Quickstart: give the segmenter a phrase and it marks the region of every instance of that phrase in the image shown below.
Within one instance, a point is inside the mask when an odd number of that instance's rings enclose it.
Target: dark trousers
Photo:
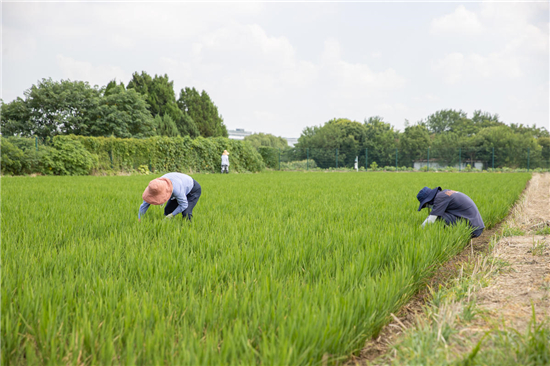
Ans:
[[[182,213],[183,220],[187,218],[190,222],[192,218],[192,213],[193,209],[197,203],[201,195],[201,187],[198,182],[194,180],[194,184],[192,189],[187,196],[188,206]],[[169,200],[165,207],[164,212],[165,216],[172,213],[179,205],[176,199],[172,200]]]

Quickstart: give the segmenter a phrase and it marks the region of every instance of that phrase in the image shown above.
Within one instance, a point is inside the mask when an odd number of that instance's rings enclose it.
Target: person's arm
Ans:
[[[429,215],[423,223],[422,226],[423,227],[427,224],[429,224],[433,223],[437,220],[438,216],[433,215]]]
[[[150,205],[150,204],[144,201],[140,206],[138,215],[138,219],[140,222],[140,216],[144,214],[145,214],[148,209]]]

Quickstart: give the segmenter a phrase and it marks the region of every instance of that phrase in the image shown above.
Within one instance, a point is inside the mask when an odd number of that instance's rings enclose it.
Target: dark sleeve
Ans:
[[[451,198],[451,197],[447,195],[443,192],[438,192],[434,200],[433,208],[430,214],[432,215],[439,216],[443,216],[450,202]]]

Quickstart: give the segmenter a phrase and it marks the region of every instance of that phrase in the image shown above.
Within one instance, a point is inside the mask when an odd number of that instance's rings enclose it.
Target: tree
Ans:
[[[152,117],[147,109],[147,105],[142,96],[133,89],[126,90],[120,85],[116,85],[108,89],[108,95],[104,95],[101,99],[97,110],[98,118],[90,125],[89,134],[93,136],[113,136],[123,138],[128,138],[132,137],[141,138],[155,135],[154,124]]]
[[[479,110],[475,110],[471,119],[472,122],[475,127],[474,133],[476,133],[483,128],[501,126],[505,126],[504,122],[500,122],[498,114],[491,115],[490,113]]]
[[[24,100],[19,97],[7,104],[3,104],[0,100],[0,125],[3,136],[32,136],[34,130],[29,118],[29,112],[26,104]]]
[[[539,137],[538,139],[537,137],[537,142],[541,147],[541,159],[542,157],[541,167],[546,168],[546,169],[550,168],[550,137]]]
[[[199,94],[195,88],[186,88],[180,90],[180,96],[177,102],[177,104],[182,113],[190,118],[195,124],[201,136],[206,137],[215,137],[220,136],[227,137],[228,135],[226,127],[223,122],[223,118],[219,114],[217,108],[209,96],[204,90]]]
[[[256,134],[252,134],[244,138],[244,140],[250,142],[257,150],[260,146],[264,146],[284,149],[288,147],[288,143],[287,140],[281,137],[278,137],[271,134],[258,133]]]
[[[132,73],[132,78],[127,85],[127,89],[133,89],[142,95],[148,97],[149,93],[149,89],[152,84],[152,80],[151,76],[144,71],[142,71],[141,75],[136,72]]]
[[[168,115],[176,125],[180,135],[184,136],[197,137],[199,132],[193,119],[185,116],[183,112],[179,109],[176,99],[173,87],[173,81],[170,81],[168,75],[161,76],[155,75],[154,79],[143,70],[140,76],[137,72],[132,75],[132,78],[128,84],[127,88],[136,90],[143,96],[148,105],[148,109],[153,116],[158,115],[162,117]]]
[[[156,116],[154,122],[156,129],[157,135],[162,136],[175,137],[180,136],[176,125],[169,115],[165,114],[163,118],[158,115]]]
[[[356,156],[362,155],[363,148],[366,140],[366,129],[364,125],[358,122],[343,118],[335,119],[330,120],[320,127],[309,127],[304,129],[295,147],[300,150],[301,158],[305,158],[306,149],[309,149],[309,154],[315,161],[319,167],[324,168],[334,166],[336,161],[336,149],[338,149],[338,166],[353,166]]]
[[[384,122],[382,117],[377,116],[373,116],[364,121],[364,125],[366,130],[366,140],[363,148],[368,148],[368,161],[370,162],[375,161],[380,166],[393,166],[395,163],[395,157],[399,133],[393,129],[393,127],[390,123]]]
[[[449,109],[450,110],[444,110],[438,111],[427,117],[424,122],[430,131],[437,134],[451,131],[459,133],[474,133],[472,126],[471,120],[468,120],[466,112]]]
[[[514,130],[508,126],[497,126],[482,129],[472,140],[475,147],[475,160],[483,160],[484,166],[488,167],[492,166],[492,153],[494,147],[495,155],[495,167],[515,167],[526,166],[528,152],[533,162],[540,158],[542,148],[535,139],[527,134],[514,133]]]
[[[404,166],[412,166],[413,162],[416,161],[425,159],[427,155],[427,148],[430,147],[431,141],[429,132],[425,125],[421,123],[416,125],[406,127],[399,140],[399,165]]]
[[[25,91],[25,106],[29,124],[23,124],[24,128],[22,134],[27,136],[36,135],[42,138],[65,134],[90,135],[89,126],[93,125],[95,118],[101,92],[96,88],[91,88],[87,82],[64,80],[56,82],[51,79],[43,79],[37,85],[33,85],[29,90]]]

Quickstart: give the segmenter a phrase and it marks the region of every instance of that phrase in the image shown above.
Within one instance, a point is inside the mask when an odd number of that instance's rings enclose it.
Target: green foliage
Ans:
[[[318,169],[314,160],[301,160],[303,161],[281,162],[281,165],[280,170],[286,171],[303,170],[309,170]]]
[[[158,115],[156,116],[154,122],[156,129],[157,135],[161,136],[174,137],[179,136],[178,128],[175,123],[170,116],[166,114],[163,118]]]
[[[271,134],[255,133],[245,137],[244,140],[252,144],[253,147],[257,149],[262,146],[267,147],[278,148],[283,149],[288,148],[288,144],[287,140],[282,137],[278,137]]]
[[[364,123],[366,130],[366,137],[365,148],[368,148],[369,157],[369,161],[376,161],[381,166],[387,166],[395,165],[395,151],[397,147],[398,134],[389,123],[384,122],[381,117],[375,116],[376,117],[371,117]]]
[[[100,100],[98,111],[99,118],[90,126],[88,135],[95,136],[111,136],[123,138],[128,138],[133,137],[140,138],[153,136],[155,133],[153,120],[147,109],[147,104],[141,95],[133,89],[126,90],[124,86],[118,85],[113,86],[111,85],[105,93],[104,97]]]
[[[261,171],[265,166],[260,155],[248,144],[240,141],[223,138],[202,138],[192,139],[188,136],[182,137],[164,137],[159,136],[146,139],[93,138],[77,136],[71,137],[78,140],[91,152],[99,157],[98,170],[133,171],[141,165],[151,166],[153,171],[162,172],[178,171],[183,172],[217,172],[221,167],[220,155],[225,149],[231,153],[231,166],[233,172],[254,172]]]
[[[25,100],[18,97],[13,101],[5,105],[0,99],[0,126],[3,136],[13,136],[17,135],[30,136],[33,127],[30,121],[29,112]]]
[[[160,117],[169,116],[171,120],[175,123],[178,133],[174,134],[173,126],[169,125],[169,135],[165,132],[157,133],[158,135],[169,136],[176,136],[179,134],[182,136],[189,136],[193,138],[200,135],[194,121],[186,116],[178,107],[175,94],[173,87],[173,81],[170,81],[168,75],[161,76],[155,75],[154,79],[143,70],[140,76],[137,72],[132,75],[132,78],[128,84],[127,89],[133,89],[143,96],[148,105],[148,109],[151,115]]]
[[[427,149],[431,143],[429,131],[424,124],[417,124],[419,125],[407,126],[405,129],[399,140],[399,153],[404,158],[400,159],[400,164],[405,164],[411,167],[414,161],[425,159]]]
[[[23,138],[19,137],[9,137],[7,138],[1,137],[2,151],[2,174],[15,175],[20,175],[36,173],[48,173],[49,171],[45,166],[46,161],[45,157],[49,155],[54,149],[39,143],[37,148],[37,143],[36,139]]]
[[[48,173],[56,175],[85,175],[89,174],[93,167],[97,165],[97,156],[93,155],[88,151],[84,147],[79,141],[74,139],[69,136],[56,136],[53,140],[52,149],[48,154],[44,156],[44,163],[45,173]]]
[[[189,121],[194,121],[201,136],[206,137],[227,137],[228,135],[226,127],[223,122],[223,118],[219,114],[216,106],[204,90],[200,93],[194,88],[186,88],[180,90],[180,96],[176,103],[184,115],[188,116]]]
[[[513,227],[507,225],[505,226],[504,226],[501,232],[501,235],[505,237],[517,236],[521,236],[525,235],[525,232],[519,228]]]
[[[6,139],[2,138],[1,143],[0,150],[1,148],[0,159],[1,171],[4,176],[4,174],[15,175],[21,175],[26,170],[25,161],[25,156],[23,151]]]
[[[196,206],[193,224],[177,219],[163,223],[163,207],[151,207],[139,224],[136,216],[142,193],[150,180],[159,176],[103,177],[2,177],[2,216],[2,239],[1,314],[2,362],[6,364],[78,364],[86,361],[92,364],[245,365],[301,365],[333,363],[364,346],[365,340],[377,334],[390,316],[406,303],[439,265],[468,245],[470,232],[466,224],[445,228],[437,223],[424,229],[420,226],[426,213],[416,212],[418,188],[438,184],[469,193],[487,223],[499,221],[524,188],[529,175],[415,174],[368,174],[348,174],[270,172],[264,174],[192,175],[202,185],[203,195]],[[232,160],[243,152],[228,145]],[[152,138],[161,143],[167,138]]]
[[[280,149],[275,147],[267,146],[258,146],[257,150],[261,156],[264,163],[265,163],[266,167],[273,169],[278,169],[279,165]]]
[[[367,132],[367,128],[361,123],[347,119],[342,118],[330,120],[320,127],[309,127],[304,130],[295,148],[301,151],[300,161],[306,158],[306,149],[310,149],[310,156],[316,163],[318,167],[325,168],[335,166],[336,156],[336,149],[339,149],[338,158],[339,166],[353,166],[356,156],[362,155],[365,147]]]
[[[35,140],[26,138],[2,138],[2,145],[6,140],[6,169],[1,170],[5,174],[28,174],[33,173],[71,175],[88,174],[91,167],[97,172],[137,172],[140,166],[151,166],[152,171],[161,172],[177,171],[184,172],[218,172],[221,166],[220,155],[225,150],[231,151],[231,169],[236,172],[258,172],[266,167],[261,156],[249,143],[223,138],[200,138],[158,136],[145,139],[122,139],[111,137],[93,137],[68,135],[55,137],[52,146],[40,145],[37,152],[34,146]],[[23,156],[17,149],[18,145],[23,146]],[[88,157],[92,159],[90,166]],[[15,141],[19,144],[13,147]]]
[[[25,92],[25,106],[28,113],[29,123],[25,124],[24,129],[19,132],[26,136],[36,135],[42,138],[63,134],[71,134],[90,135],[89,129],[94,123],[97,118],[97,110],[101,92],[95,87],[91,87],[87,82],[64,80],[58,82],[51,79],[43,79],[36,85],[32,85],[30,89]]]

